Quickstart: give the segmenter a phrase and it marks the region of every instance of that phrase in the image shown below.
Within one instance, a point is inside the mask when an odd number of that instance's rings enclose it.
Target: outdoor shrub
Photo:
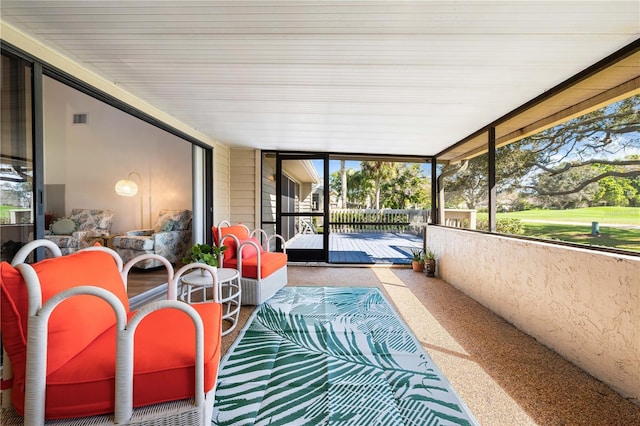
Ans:
[[[496,225],[496,231],[500,233],[513,234],[518,234],[516,235],[524,234],[524,228],[520,219],[515,218],[511,218],[505,217],[507,218],[498,218]]]
[[[476,228],[477,230],[488,231],[489,229],[488,222],[488,218],[485,218],[477,217],[476,222]]]
[[[524,234],[524,228],[520,219],[514,218],[503,217],[497,219],[496,226],[496,232],[500,233],[518,235]],[[478,218],[476,224],[476,228],[480,230],[489,231],[488,218]]]

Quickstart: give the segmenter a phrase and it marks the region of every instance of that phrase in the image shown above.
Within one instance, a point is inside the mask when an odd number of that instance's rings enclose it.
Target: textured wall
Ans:
[[[533,242],[442,227],[433,226],[428,229],[428,247],[436,252],[438,261],[437,275],[495,312],[517,327],[562,355],[586,371],[609,385],[624,396],[640,402],[640,258],[610,254],[537,242]]]

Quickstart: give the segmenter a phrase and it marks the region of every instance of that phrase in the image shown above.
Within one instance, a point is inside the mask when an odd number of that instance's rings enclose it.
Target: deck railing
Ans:
[[[476,229],[476,210],[472,209],[445,209],[445,225],[451,227],[471,229]]]
[[[380,232],[422,233],[424,224],[430,222],[430,210],[418,209],[332,209],[330,215],[330,232],[343,233]],[[476,229],[476,210],[458,209],[445,209],[445,225],[448,226],[461,228]]]
[[[412,232],[417,233],[421,232],[420,225],[428,222],[430,211],[421,209],[332,209],[330,215],[330,232],[341,233],[381,232]]]

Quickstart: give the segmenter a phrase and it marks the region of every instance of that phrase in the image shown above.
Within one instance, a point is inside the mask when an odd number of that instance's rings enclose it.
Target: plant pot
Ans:
[[[419,261],[412,261],[412,267],[413,271],[418,272],[422,272],[424,267],[424,266],[423,262]]]
[[[435,277],[436,263],[436,261],[432,259],[433,260],[425,260],[424,265],[424,271],[426,276],[431,277]]]
[[[209,274],[209,271],[205,270],[206,269],[199,268],[199,269],[201,276],[204,276]],[[214,270],[218,268],[217,267],[213,266]]]

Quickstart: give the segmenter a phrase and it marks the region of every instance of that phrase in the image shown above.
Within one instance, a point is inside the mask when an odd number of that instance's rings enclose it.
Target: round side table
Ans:
[[[219,298],[223,311],[222,320],[230,324],[230,327],[222,330],[223,336],[234,330],[237,324],[241,303],[241,289],[239,273],[236,269],[228,268],[217,268],[216,271],[219,293]],[[181,277],[183,289],[180,297],[187,303],[191,303],[191,294],[195,291],[202,290],[202,295],[203,301],[207,301],[207,289],[213,287],[211,276],[206,270],[203,275],[200,271],[193,271]]]

